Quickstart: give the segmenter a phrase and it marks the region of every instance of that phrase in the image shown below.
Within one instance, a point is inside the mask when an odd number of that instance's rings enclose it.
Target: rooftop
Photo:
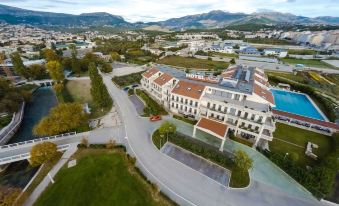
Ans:
[[[172,93],[184,96],[190,97],[196,99],[200,99],[201,95],[205,88],[205,86],[198,84],[181,80],[180,80],[177,85],[173,88]]]
[[[170,75],[166,73],[163,73],[163,74],[159,76],[159,77],[154,80],[154,83],[159,84],[157,85],[161,86],[165,84],[170,81],[173,77]]]
[[[196,126],[201,128],[204,129],[208,130],[216,134],[220,137],[222,138],[226,136],[225,135],[227,131],[228,127],[227,125],[217,121],[205,118],[201,118],[197,124]]]

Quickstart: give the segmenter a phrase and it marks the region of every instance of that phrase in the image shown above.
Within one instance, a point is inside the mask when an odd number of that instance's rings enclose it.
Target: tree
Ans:
[[[47,162],[57,155],[57,145],[51,142],[43,142],[33,146],[31,151],[30,153],[30,157],[29,161],[32,166],[38,166]]]
[[[232,64],[236,64],[235,59],[233,57],[230,62]]]
[[[59,94],[61,93],[64,87],[62,83],[55,83],[57,84],[53,85],[53,88],[56,93]]]
[[[57,82],[60,82],[64,80],[64,75],[61,65],[58,61],[51,61],[47,63],[46,66],[47,69],[51,78]]]
[[[42,136],[49,136],[71,131],[76,129],[82,124],[87,122],[87,115],[83,112],[83,108],[81,104],[77,103],[62,103],[52,109],[47,116],[40,120],[40,122],[34,127],[33,132],[35,135]]]
[[[27,68],[26,77],[31,78],[35,80],[38,79],[42,79],[44,78],[46,74],[46,70],[45,70],[44,66],[38,64],[35,64],[31,65]]]
[[[101,70],[102,72],[107,73],[112,72],[112,65],[108,63],[106,63],[102,65]]]
[[[79,62],[77,58],[77,52],[75,44],[72,44],[68,47],[70,48],[72,52],[71,56],[72,64],[72,70],[75,74],[80,75],[80,66]]]
[[[102,78],[99,74],[97,69],[95,63],[91,62],[89,66],[89,74],[91,81],[91,94],[95,104],[99,107],[103,108],[106,107],[110,107],[112,104],[112,100],[109,95],[106,87],[103,82]]]
[[[59,61],[60,59],[60,57],[56,54],[54,50],[50,49],[44,49],[43,51],[43,55],[45,59],[47,62],[54,61]]]
[[[234,156],[234,160],[236,167],[242,171],[242,172],[246,172],[250,169],[251,169],[253,165],[253,160],[243,151],[239,150],[235,152]]]
[[[20,54],[17,52],[15,52],[11,54],[11,60],[15,71],[20,75],[25,76],[26,70],[26,69],[21,58]]]
[[[120,57],[119,53],[115,52],[111,52],[110,54],[113,61],[120,61]]]
[[[21,189],[20,188],[16,188],[10,187],[5,185],[0,187],[0,206],[12,206],[20,194],[21,193]]]
[[[176,125],[168,121],[164,121],[166,122],[163,122],[159,128],[159,130],[158,128],[160,134],[165,134],[172,133],[172,134],[176,132]]]
[[[23,98],[22,93],[8,81],[2,78],[0,78],[0,113],[4,112],[8,113],[12,113],[17,111],[18,110],[20,105],[23,100]]]

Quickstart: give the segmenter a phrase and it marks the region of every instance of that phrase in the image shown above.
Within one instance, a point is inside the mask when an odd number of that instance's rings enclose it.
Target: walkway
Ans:
[[[245,189],[227,189],[206,176],[196,172],[175,160],[161,153],[153,144],[150,136],[153,131],[160,123],[150,124],[147,118],[140,118],[133,104],[129,100],[127,94],[117,88],[112,82],[110,77],[104,75],[103,79],[111,96],[119,108],[125,124],[125,128],[127,139],[128,152],[137,157],[137,165],[148,178],[151,181],[157,183],[161,190],[180,205],[209,205],[213,206],[222,205],[222,206],[233,205],[241,206],[242,205],[279,206],[294,205],[292,206],[311,205],[324,205],[311,197],[297,197],[269,184],[264,184],[256,179],[266,179],[262,177],[273,171],[265,171],[253,169],[251,172],[252,181],[251,186]],[[259,162],[264,158],[254,150],[246,148],[244,150],[250,150],[249,154],[255,159],[255,164],[266,164],[270,161]],[[243,145],[234,144],[237,146],[233,145],[233,149],[242,149]],[[272,176],[280,179],[281,171],[276,175]],[[225,143],[225,148],[228,149],[231,145]],[[188,127],[180,122],[183,127]],[[275,168],[273,166],[267,168]],[[187,132],[192,132],[192,128],[191,130]]]

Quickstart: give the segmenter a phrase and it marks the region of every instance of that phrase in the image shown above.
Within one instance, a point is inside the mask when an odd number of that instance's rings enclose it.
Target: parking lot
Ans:
[[[161,149],[162,152],[167,155],[178,161],[210,178],[219,183],[225,186],[228,186],[229,182],[230,172],[224,168],[217,165],[188,151],[185,150],[171,143],[166,143]]]
[[[135,107],[139,115],[141,115],[145,112],[143,112],[144,106],[143,102],[138,98],[139,97],[135,95],[131,95],[130,97],[129,95],[129,98]]]

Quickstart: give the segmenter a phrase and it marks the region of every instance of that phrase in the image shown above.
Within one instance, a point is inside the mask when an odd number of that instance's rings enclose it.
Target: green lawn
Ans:
[[[12,114],[2,117],[0,117],[0,129],[6,126],[11,122],[12,118],[13,115]]]
[[[280,72],[266,71],[265,73],[268,75],[277,76],[292,80],[298,82],[303,83],[307,81],[307,78],[299,73],[298,72],[295,76],[293,73],[285,72]]]
[[[90,118],[94,119],[95,118],[101,117],[103,116],[110,111],[111,107],[103,108],[104,109],[97,108],[95,104],[93,104],[93,101],[92,96],[90,91],[91,87],[91,81],[89,80],[69,80],[71,81],[66,81],[65,86],[61,94],[57,95],[59,102],[77,102],[82,104],[87,103],[88,103],[92,113],[91,112]]]
[[[221,56],[233,58],[239,58],[239,55],[234,53],[232,54],[233,53],[229,53],[215,52],[212,51],[207,53],[212,56]]]
[[[140,73],[135,73],[127,75],[121,76],[116,76],[112,78],[112,81],[121,87],[124,87],[135,84],[140,84],[141,78],[142,78],[141,74],[144,72],[138,72]]]
[[[292,65],[299,64],[304,64],[305,66],[312,67],[328,68],[332,68],[332,67],[325,63],[319,60],[313,59],[307,60],[309,59],[300,59],[286,58],[282,58],[284,59],[280,59],[285,63],[292,64]]]
[[[195,69],[204,69],[213,71],[215,70],[226,69],[229,65],[230,64],[225,62],[219,61],[215,61],[203,59],[199,59],[190,57],[172,56],[168,56],[164,58],[157,61],[158,62],[156,63],[169,65]]]
[[[318,149],[314,149],[314,153],[320,158],[326,156],[330,152],[331,148],[331,144],[330,137],[324,135],[309,131],[287,125],[280,123],[276,123],[276,130],[273,135],[274,136],[273,141],[269,143],[270,151],[278,153],[282,155],[294,153],[298,154],[299,158],[298,163],[302,166],[308,165],[312,165],[316,162],[313,159],[305,155],[305,151],[308,140],[309,141],[318,145],[319,147]],[[296,145],[289,144],[279,140],[280,139],[294,144]]]
[[[75,156],[77,160],[77,165],[71,168],[66,165],[59,171],[55,178],[55,183],[46,189],[34,205],[39,206],[53,205],[58,206],[102,206],[117,205],[121,206],[140,205],[147,205],[151,206],[164,205],[174,205],[152,187],[137,171],[134,167],[134,164],[129,161],[125,153],[121,150],[91,149],[80,149]]]

